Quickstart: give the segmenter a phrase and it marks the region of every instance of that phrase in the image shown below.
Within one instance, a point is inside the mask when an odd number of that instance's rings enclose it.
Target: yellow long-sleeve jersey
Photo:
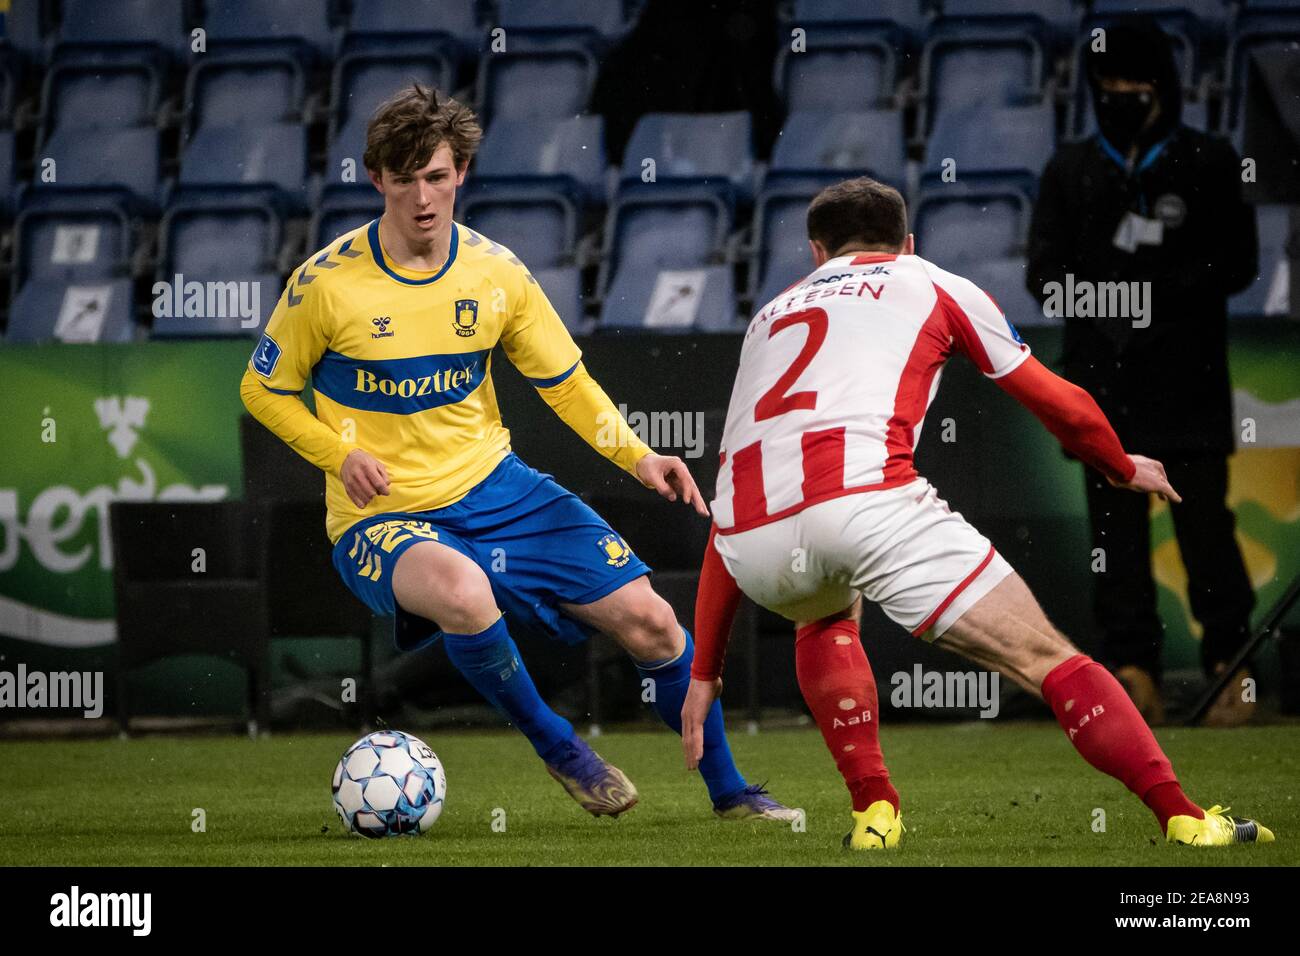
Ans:
[[[291,277],[252,356],[241,383],[241,396],[249,412],[302,456],[326,472],[327,533],[334,542],[358,519],[380,513],[423,511],[452,505],[486,477],[510,451],[510,434],[502,424],[490,372],[492,349],[500,342],[509,360],[527,377],[560,417],[595,449],[634,476],[636,463],[649,452],[581,363],[581,352],[532,275],[507,248],[454,222],[448,259],[436,273],[410,271],[394,264],[381,247],[378,219],[341,237],[303,263]],[[339,473],[345,457],[359,447],[383,461],[390,479],[390,493],[358,509],[346,494]],[[299,399],[309,378],[315,394],[315,416]]]

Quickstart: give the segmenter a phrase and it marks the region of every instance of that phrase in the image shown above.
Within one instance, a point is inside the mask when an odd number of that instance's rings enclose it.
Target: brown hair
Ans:
[[[843,181],[825,188],[813,198],[807,213],[807,232],[810,239],[818,241],[832,258],[851,245],[858,248],[883,247],[891,251],[901,247],[907,236],[907,217],[905,203],[900,192],[867,176]]]
[[[395,94],[377,108],[368,125],[363,163],[369,171],[380,173],[385,169],[395,173],[408,173],[427,164],[438,147],[444,143],[450,146],[457,169],[463,168],[474,157],[482,137],[482,131],[472,111],[451,97],[440,98],[435,89],[414,83]]]

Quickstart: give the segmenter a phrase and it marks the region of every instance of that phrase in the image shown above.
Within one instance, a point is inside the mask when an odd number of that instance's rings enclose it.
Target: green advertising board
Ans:
[[[240,340],[0,348],[0,385],[6,413],[0,423],[4,452],[0,472],[0,668],[21,661],[32,667],[113,669],[114,626],[108,507],[111,501],[212,501],[241,496],[238,383],[252,343]],[[1231,352],[1240,449],[1232,459],[1230,500],[1238,516],[1238,536],[1262,609],[1278,597],[1300,568],[1300,328],[1272,325],[1234,329]],[[978,375],[947,377],[932,416],[953,408],[962,420],[983,419],[977,441],[947,449],[924,448],[919,462],[953,503],[965,507],[957,474],[978,484],[981,516],[1010,515],[1057,539],[1045,548],[1062,550],[1064,600],[1087,601],[1086,559],[1076,553],[1086,536],[1080,466],[1065,461],[1050,435]],[[588,365],[615,401],[644,410],[702,403],[701,408],[725,405],[740,340],[718,335],[702,340],[596,338],[583,343]],[[495,363],[503,414],[522,455],[580,492],[619,478],[561,425],[502,360]],[[1167,635],[1166,658],[1170,667],[1190,666],[1196,661],[1196,634],[1167,506],[1153,507],[1153,559]],[[162,670],[152,683],[154,703],[165,712],[168,701],[203,713],[215,697],[239,703],[238,676],[229,666],[207,663],[201,669],[213,682],[194,678],[195,670]],[[1059,330],[1031,328],[1025,337],[1046,362],[1059,352]]]

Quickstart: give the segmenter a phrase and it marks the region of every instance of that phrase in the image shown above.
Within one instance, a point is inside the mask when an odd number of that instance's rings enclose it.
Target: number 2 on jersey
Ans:
[[[825,341],[828,327],[827,313],[822,308],[810,308],[793,313],[774,322],[769,330],[769,338],[786,329],[799,324],[808,324],[808,333],[804,345],[787,370],[780,376],[775,384],[756,403],[754,414],[757,423],[794,410],[816,408],[817,393],[814,389],[790,393],[788,391],[811,362]]]

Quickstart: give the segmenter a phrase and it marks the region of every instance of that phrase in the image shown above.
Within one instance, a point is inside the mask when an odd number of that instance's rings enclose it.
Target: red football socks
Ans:
[[[1058,665],[1044,679],[1041,690],[1044,698],[1080,755],[1095,768],[1116,778],[1141,799],[1156,816],[1164,833],[1170,816],[1186,814],[1201,820],[1204,812],[1186,797],[1167,758],[1126,692],[1108,670],[1085,655],[1079,654]]]
[[[854,811],[862,811],[878,800],[887,800],[898,812],[899,796],[889,780],[878,738],[878,695],[872,671],[860,642],[857,623],[848,619],[831,622],[816,622],[799,629],[796,638],[796,673],[801,692],[852,795]]]

